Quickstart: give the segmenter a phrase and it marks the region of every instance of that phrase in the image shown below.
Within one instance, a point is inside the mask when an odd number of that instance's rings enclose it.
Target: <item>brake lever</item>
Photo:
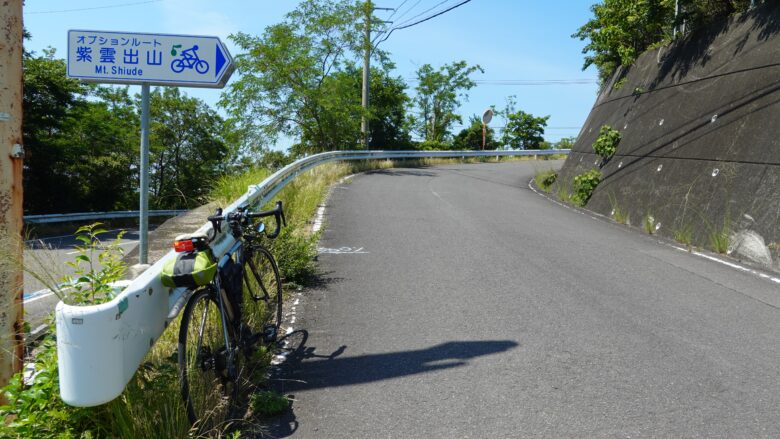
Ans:
[[[211,220],[213,228],[215,229],[217,233],[221,233],[221,222],[223,221]],[[222,216],[223,212],[222,208],[218,207],[216,211],[214,216]]]

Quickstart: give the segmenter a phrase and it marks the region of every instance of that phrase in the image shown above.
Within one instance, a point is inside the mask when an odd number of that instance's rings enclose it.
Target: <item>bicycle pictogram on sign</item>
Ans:
[[[195,69],[198,73],[203,74],[207,73],[209,69],[209,64],[204,60],[200,59],[197,53],[198,45],[194,45],[193,47],[181,51],[181,58],[174,59],[171,63],[171,70],[176,73],[180,73],[187,69]],[[175,57],[177,53],[176,49],[181,47],[181,45],[173,45],[171,52]]]

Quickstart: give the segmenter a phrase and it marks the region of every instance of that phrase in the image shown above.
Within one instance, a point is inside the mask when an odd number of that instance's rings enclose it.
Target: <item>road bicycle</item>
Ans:
[[[175,247],[192,251],[211,251],[209,245],[220,232],[224,222],[236,241],[227,253],[219,259],[215,275],[210,283],[194,290],[185,307],[181,321],[178,344],[178,360],[181,394],[185,404],[189,421],[200,431],[211,431],[234,418],[241,386],[251,381],[253,355],[263,350],[257,349],[258,340],[268,345],[276,341],[282,319],[282,286],[277,263],[270,251],[260,243],[262,236],[275,239],[286,222],[281,201],[270,211],[251,212],[245,205],[224,216],[219,208],[215,215],[208,217],[214,228],[214,236],[207,240],[205,236],[184,236],[176,240]],[[275,220],[275,231],[268,233],[263,222],[253,224],[252,220],[272,216]]]

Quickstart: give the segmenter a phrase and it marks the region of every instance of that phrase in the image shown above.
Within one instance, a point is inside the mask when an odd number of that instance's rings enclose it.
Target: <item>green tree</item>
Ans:
[[[389,64],[379,68],[371,68],[370,81],[369,130],[370,134],[369,147],[373,149],[382,149],[391,150],[408,149],[412,147],[410,134],[408,129],[406,108],[411,100],[406,93],[407,83],[400,77],[391,77],[389,71]],[[362,74],[362,71],[354,70],[353,75]]]
[[[24,166],[23,184],[25,189],[24,208],[26,213],[47,213],[61,211],[73,211],[73,207],[62,205],[65,201],[74,199],[69,190],[70,186],[62,180],[65,170],[63,166],[67,152],[53,141],[68,124],[72,108],[83,104],[82,97],[88,90],[77,81],[67,78],[65,62],[54,57],[54,51],[47,51],[44,56],[35,56],[27,52],[23,58],[24,78],[23,101],[23,139],[26,151]]]
[[[482,119],[476,115],[472,115],[469,120],[470,125],[466,128],[460,131],[453,139],[453,149],[458,150],[482,150]],[[488,126],[485,133],[485,149],[490,150],[497,149],[499,145],[494,139],[495,135],[494,129]]]
[[[524,149],[540,149],[541,145],[544,140],[544,131],[550,116],[538,117],[534,117],[532,114],[519,110],[503,114],[507,121],[503,132],[502,139],[503,144],[511,148]]]
[[[23,134],[27,155],[25,161],[24,183],[25,187],[25,211],[29,213],[57,213],[78,211],[128,209],[133,207],[133,179],[138,146],[137,119],[126,90],[84,85],[66,77],[64,60],[56,58],[54,50],[45,50],[43,56],[24,53]]]
[[[139,120],[127,87],[120,88],[98,87],[93,90],[91,99],[74,108],[70,116],[69,123],[55,143],[67,152],[66,160],[67,172],[71,189],[78,191],[73,200],[77,202],[80,211],[106,211],[132,209],[138,202],[135,190],[138,186]]]
[[[574,137],[568,137],[560,139],[559,141],[554,144],[554,148],[557,149],[572,149],[572,148],[576,142],[576,136]]]
[[[586,55],[583,70],[592,64],[597,67],[601,81],[605,82],[619,66],[630,66],[642,52],[655,45],[671,39],[675,25],[686,23],[686,29],[695,31],[704,28],[711,23],[735,13],[747,11],[753,2],[749,0],[679,0],[680,12],[675,19],[675,0],[605,0],[592,6],[593,17],[572,36],[588,42],[582,51]]]
[[[152,194],[151,204],[158,208],[189,208],[199,205],[203,196],[210,190],[210,183],[226,171],[226,157],[228,149],[222,136],[224,122],[218,114],[201,100],[184,95],[175,87],[166,87],[152,91],[150,98],[151,133],[150,140],[150,190]]]
[[[703,28],[715,21],[722,19],[732,14],[747,11],[750,7],[753,1],[749,0],[680,0],[681,13],[678,19],[679,22],[685,21],[688,28],[696,30]]]
[[[593,64],[597,67],[601,81],[605,83],[617,67],[631,65],[641,53],[654,44],[671,35],[674,22],[675,0],[605,0],[590,7],[594,16],[572,36],[588,42],[582,52],[586,54],[583,70]]]
[[[455,111],[461,103],[461,100],[468,100],[467,92],[477,84],[469,76],[477,71],[485,72],[479,65],[469,66],[466,61],[459,61],[451,64],[447,64],[436,70],[429,64],[422,65],[416,72],[418,83],[414,100],[418,114],[413,120],[415,128],[419,135],[429,142],[439,143],[448,139],[450,135],[450,129],[455,122],[462,122],[461,118]]]
[[[344,101],[345,83],[328,79],[331,74],[341,70],[345,62],[356,59],[362,48],[361,37],[362,9],[352,1],[303,0],[281,23],[267,27],[261,36],[251,36],[241,32],[230,37],[243,52],[236,57],[237,70],[241,75],[223,95],[219,104],[227,109],[238,131],[243,133],[243,149],[256,149],[259,145],[272,144],[280,133],[300,140],[299,151],[310,152],[354,148],[358,140],[353,130],[344,126],[361,117],[363,111]],[[381,61],[384,55],[381,51],[375,51],[375,57]]]

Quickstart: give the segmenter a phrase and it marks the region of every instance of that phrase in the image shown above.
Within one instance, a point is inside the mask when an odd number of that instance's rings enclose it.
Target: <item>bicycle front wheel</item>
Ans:
[[[266,326],[272,326],[275,331],[279,330],[282,319],[282,286],[278,266],[271,252],[260,245],[253,245],[247,255],[244,266],[244,278],[245,286],[244,290],[242,318],[254,334],[261,334]]]
[[[202,432],[208,432],[222,427],[230,418],[232,406],[239,392],[235,377],[231,377],[230,356],[226,346],[223,328],[223,322],[218,304],[211,289],[206,288],[195,292],[188,302],[182,317],[178,345],[178,359],[181,394],[186,406],[189,421]]]

